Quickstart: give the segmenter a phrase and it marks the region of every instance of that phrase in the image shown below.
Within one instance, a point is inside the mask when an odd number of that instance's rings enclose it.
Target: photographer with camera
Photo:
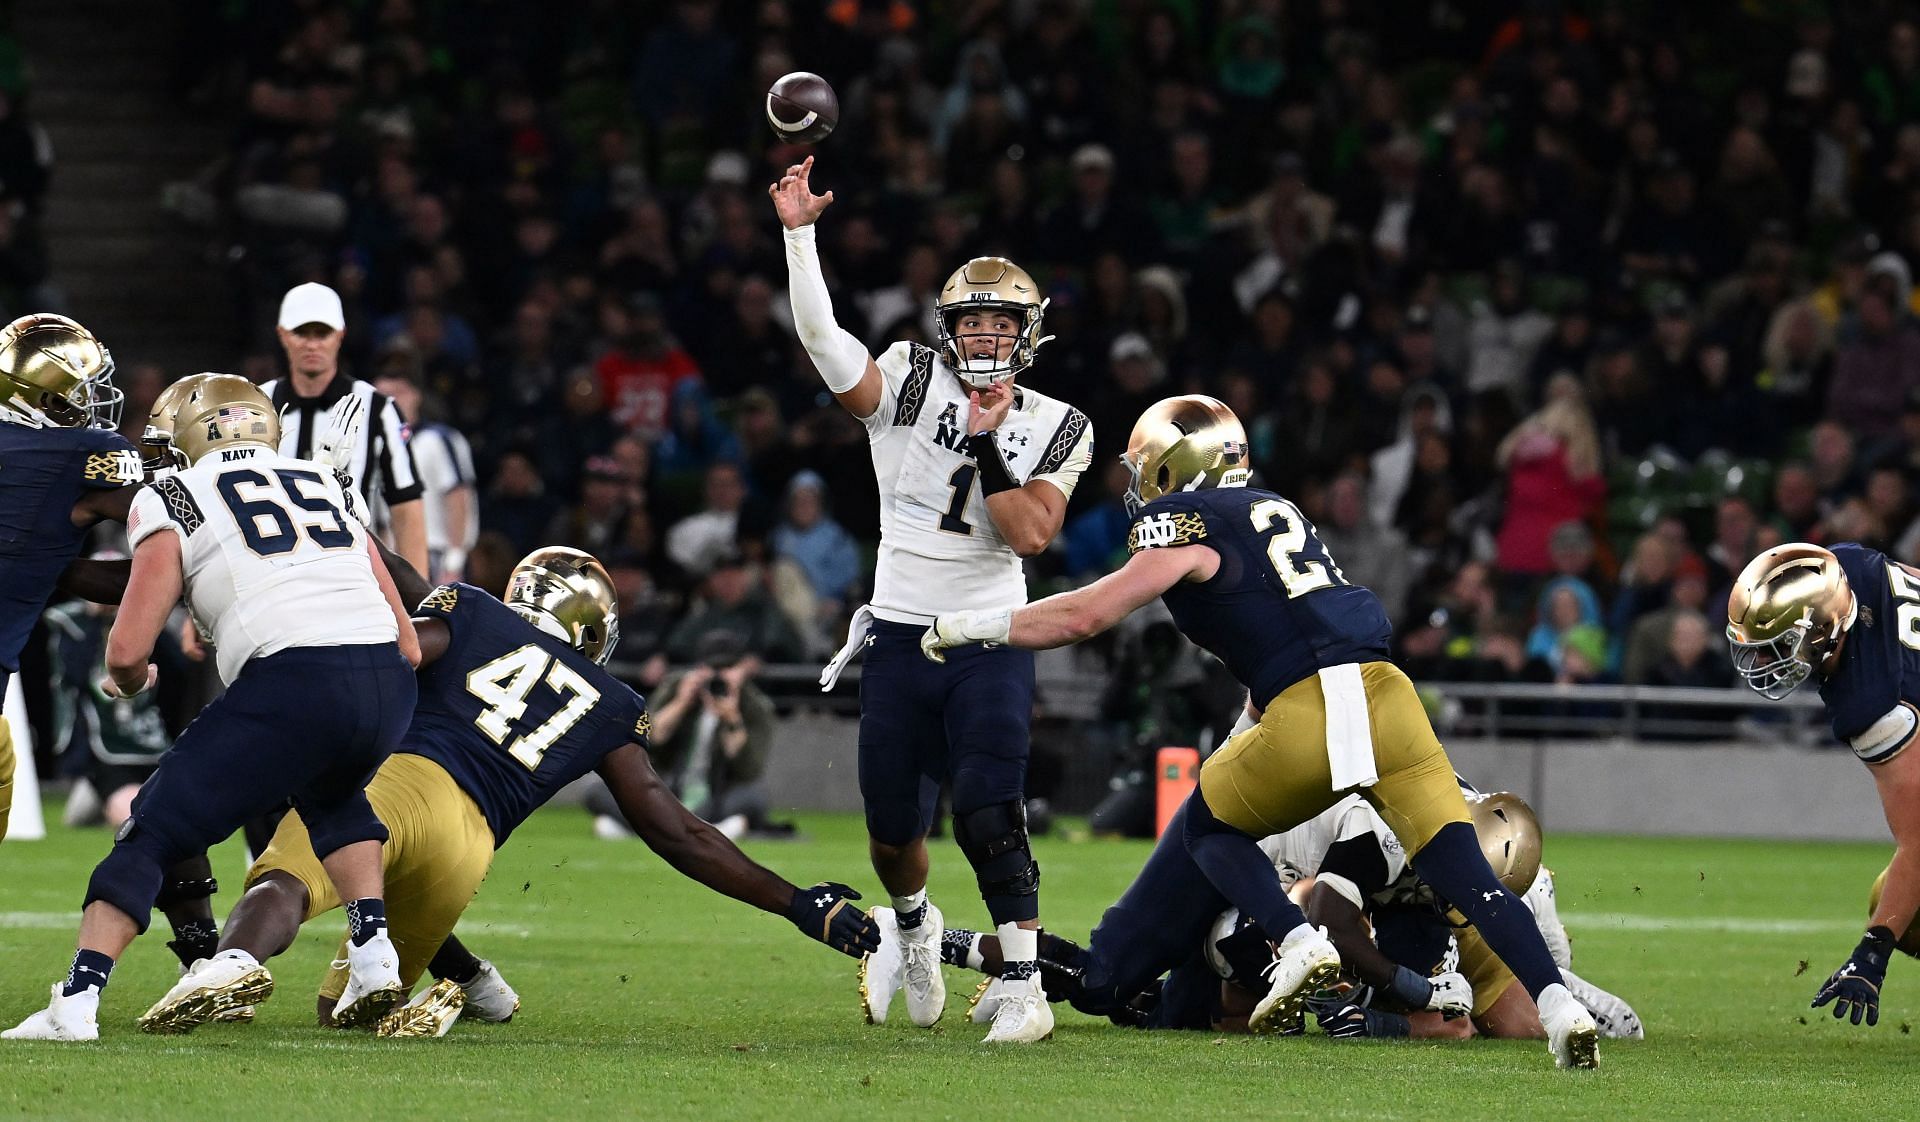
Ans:
[[[738,632],[717,629],[702,636],[695,649],[695,666],[666,677],[652,695],[667,700],[652,710],[651,750],[655,766],[682,802],[733,840],[750,833],[777,836],[791,836],[793,827],[768,820],[768,792],[763,779],[774,735],[775,713],[773,701],[752,680],[761,662],[747,651],[746,639]],[[598,791],[589,804],[596,813],[596,832],[604,836],[627,836],[626,824],[602,806],[606,793]]]

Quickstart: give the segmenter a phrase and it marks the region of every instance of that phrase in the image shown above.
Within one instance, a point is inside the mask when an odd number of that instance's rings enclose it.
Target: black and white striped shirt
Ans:
[[[300,459],[312,459],[314,441],[327,430],[329,412],[349,394],[360,397],[366,419],[350,463],[341,466],[371,508],[383,514],[386,507],[420,499],[423,491],[408,445],[407,423],[396,403],[369,384],[340,373],[316,397],[304,398],[295,395],[290,378],[278,378],[262,384],[261,389],[268,394],[281,419],[280,453]]]

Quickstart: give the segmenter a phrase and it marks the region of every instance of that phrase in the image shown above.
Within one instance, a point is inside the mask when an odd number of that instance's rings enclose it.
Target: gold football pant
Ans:
[[[1268,704],[1257,724],[1230,739],[1201,766],[1199,785],[1206,804],[1218,819],[1256,838],[1284,832],[1314,817],[1350,792],[1333,789],[1327,743],[1327,710],[1319,677],[1308,677],[1285,690]],[[1381,815],[1411,857],[1449,823],[1472,821],[1452,767],[1431,726],[1411,681],[1392,663],[1374,662],[1360,666],[1378,779],[1373,786],[1356,789]]]
[[[9,723],[0,715],[0,840],[4,840],[8,832],[16,763]]]
[[[1472,1014],[1475,1018],[1483,1017],[1517,980],[1509,968],[1487,945],[1477,929],[1469,925],[1456,927],[1454,934],[1459,948],[1459,969],[1471,985],[1474,996]]]
[[[417,755],[398,753],[387,758],[366,789],[368,800],[390,835],[383,848],[384,893],[390,937],[398,952],[401,981],[411,988],[450,933],[487,875],[495,850],[492,832],[479,808],[438,763]],[[246,875],[249,885],[271,870],[295,877],[308,890],[306,921],[342,905],[335,886],[312,850],[307,830],[296,811],[285,816],[270,844]],[[335,958],[342,965],[328,970],[320,995],[338,1000],[347,981],[345,943]]]

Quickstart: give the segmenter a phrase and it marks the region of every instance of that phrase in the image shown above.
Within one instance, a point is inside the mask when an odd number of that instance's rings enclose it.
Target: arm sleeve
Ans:
[[[853,389],[864,376],[869,355],[864,344],[837,324],[821,268],[813,224],[787,230],[784,236],[790,295],[796,333],[830,391],[840,393]]]
[[[1093,431],[1083,414],[1074,410],[1056,438],[1067,450],[1063,456],[1050,455],[1042,461],[1032,479],[1043,479],[1057,487],[1066,498],[1071,498],[1081,476],[1092,463],[1093,447]]]
[[[423,492],[408,444],[405,421],[397,405],[390,399],[382,397],[379,401],[379,417],[375,453],[380,474],[383,498],[389,506],[419,499]]]

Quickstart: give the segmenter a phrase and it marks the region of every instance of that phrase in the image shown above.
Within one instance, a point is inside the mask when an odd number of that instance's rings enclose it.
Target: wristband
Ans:
[[[1425,1008],[1433,993],[1432,983],[1404,966],[1397,966],[1394,975],[1387,988],[1387,992],[1410,1009],[1421,1010]]]
[[[971,435],[966,442],[967,449],[978,465],[981,489],[984,497],[1018,489],[1021,485],[1010,473],[1000,452],[993,431],[986,431]]]

